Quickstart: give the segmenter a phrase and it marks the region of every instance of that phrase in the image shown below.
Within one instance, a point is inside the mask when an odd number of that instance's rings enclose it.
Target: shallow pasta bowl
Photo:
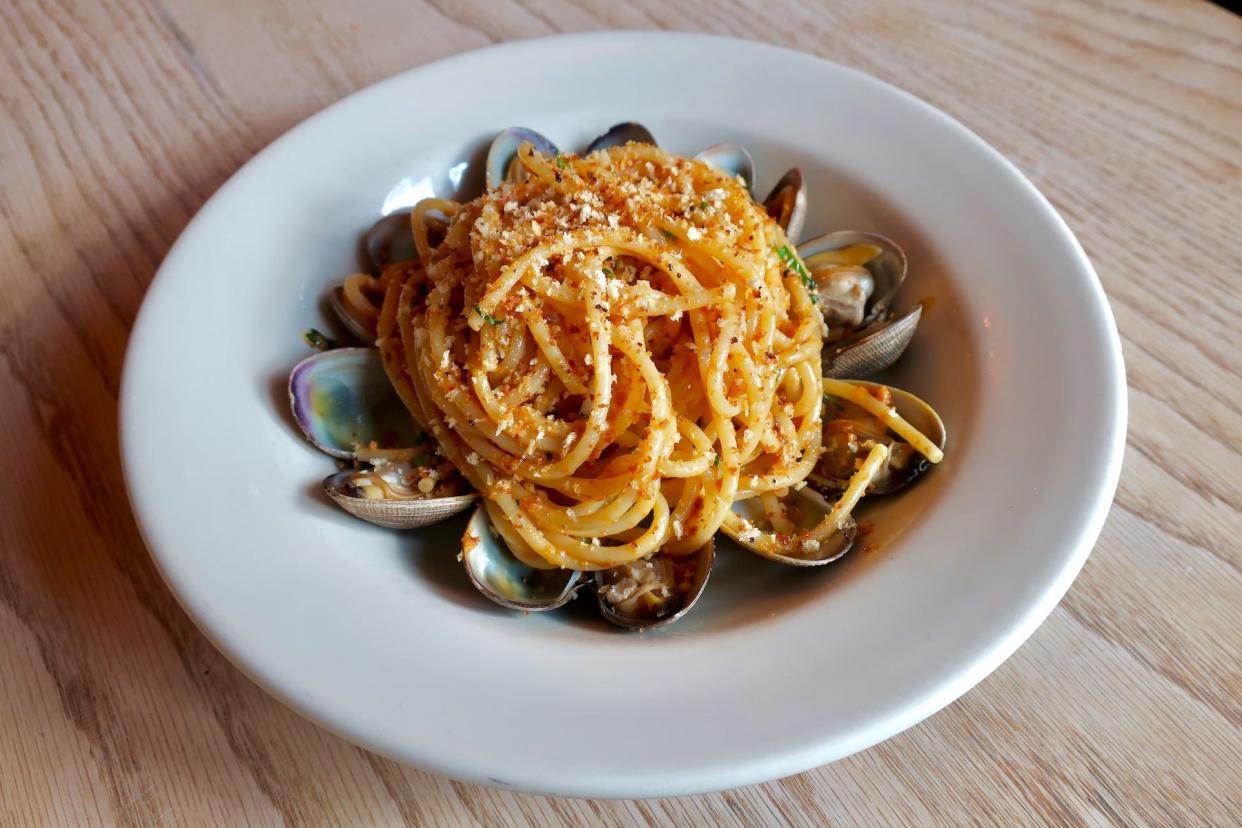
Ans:
[[[765,45],[693,35],[606,33],[516,43],[467,54],[400,75],[346,99],[291,131],[250,162],[208,202],[170,253],[149,292],[131,339],[122,395],[122,450],[131,500],[151,552],[175,594],[210,639],[259,684],[310,718],[375,751],[455,777],[532,791],[599,796],[669,795],[730,787],[794,773],[868,747],[935,712],[979,681],[1027,637],[1063,595],[1098,535],[1116,483],[1124,434],[1125,388],[1116,329],[1098,281],[1076,240],[1050,205],[1015,168],[960,124],[904,93],[853,70]],[[710,585],[694,612],[674,627],[638,634],[616,633],[588,612],[509,614],[474,592],[455,560],[465,518],[406,534],[371,527],[332,507],[317,488],[329,468],[289,422],[282,394],[289,368],[307,353],[300,332],[327,319],[321,297],[353,267],[358,234],[379,217],[427,196],[477,187],[485,142],[505,125],[524,124],[573,147],[622,119],[643,122],[666,148],[685,154],[727,140],[751,149],[761,193],[791,166],[801,167],[811,195],[806,234],[845,228],[878,231],[902,244],[911,262],[902,304],[931,299],[910,349],[887,380],[924,398],[941,413],[950,436],[948,458],[910,492],[867,506],[876,528],[862,551],[812,573],[776,566],[720,543]]]

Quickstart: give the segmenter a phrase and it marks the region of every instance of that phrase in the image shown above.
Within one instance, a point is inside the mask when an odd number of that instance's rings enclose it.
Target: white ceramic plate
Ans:
[[[149,547],[171,587],[205,633],[249,676],[306,716],[373,750],[453,777],[534,791],[597,796],[654,796],[719,789],[788,775],[858,751],[908,727],[955,699],[1006,658],[1054,607],[1085,560],[1103,522],[1118,476],[1125,421],[1125,389],[1118,337],[1101,287],[1075,238],[1050,205],[1015,168],[961,125],[903,92],[850,69],[766,45],[683,34],[605,33],[515,43],[458,56],[390,79],[334,105],[288,133],[239,171],[205,206],[171,251],[150,290],[131,339],[123,391],[122,434],[129,494]],[[536,127],[565,147],[578,147],[617,120],[645,122],[664,146],[685,154],[722,140],[742,142],[754,153],[762,192],[793,163],[808,175],[811,209],[804,236],[840,228],[878,229],[905,244],[912,264],[902,302],[935,299],[912,348],[891,379],[938,406],[952,436],[947,460],[908,494],[872,509],[877,550],[816,571],[790,570],[740,553],[723,555],[703,600],[685,620],[661,632],[627,635],[574,611],[525,617],[493,606],[473,592],[455,559],[462,523],[406,535],[370,527],[333,508],[317,491],[332,464],[304,442],[289,421],[283,387],[290,367],[307,353],[300,332],[326,322],[321,296],[353,266],[356,238],[376,217],[431,193],[448,194],[472,171],[463,165],[500,127]]]

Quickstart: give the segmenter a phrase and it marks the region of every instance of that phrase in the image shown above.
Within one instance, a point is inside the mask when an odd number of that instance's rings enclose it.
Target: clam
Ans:
[[[919,306],[895,318],[889,308],[908,271],[905,254],[895,242],[879,234],[851,231],[839,231],[816,237],[799,245],[798,252],[816,284],[818,302],[829,329],[826,376],[843,378],[875,373],[893,364],[909,344],[921,317]]]
[[[513,554],[500,536],[495,533],[485,505],[480,505],[473,514],[463,536],[461,559],[471,582],[485,597],[505,607],[526,611],[545,611],[558,608],[572,599],[585,582],[582,572],[571,570],[531,566]]]
[[[877,322],[836,343],[825,351],[823,375],[832,378],[848,378],[866,376],[877,373],[893,365],[909,345],[921,318],[922,306],[917,305],[899,317]]]
[[[486,162],[486,185],[489,190],[509,180],[518,180],[522,169],[521,165],[515,163],[520,145],[528,142],[540,153],[554,157],[559,151],[551,141],[536,131],[522,127],[510,127],[499,133],[493,141],[488,152]]]
[[[866,451],[869,444],[880,442],[888,446],[887,460],[868,486],[867,494],[882,495],[894,493],[910,485],[930,469],[934,462],[893,430],[893,423],[883,422],[840,395],[833,395],[825,416],[824,437],[824,453],[809,478],[811,485],[822,493],[833,496],[846,489],[857,462]],[[894,387],[852,379],[848,384],[868,392],[887,387],[891,407],[902,420],[926,438],[934,448],[942,452],[947,442],[947,431],[938,413],[926,402],[912,393]]]
[[[786,172],[778,181],[762,205],[768,213],[783,228],[790,239],[795,239],[801,231],[806,216],[807,200],[801,170],[795,167]],[[706,148],[694,157],[706,162],[734,176],[741,176],[747,187],[753,193],[755,179],[754,162],[749,152],[739,144],[723,143]]]
[[[593,581],[601,615],[612,624],[630,629],[642,630],[669,624],[683,617],[693,606],[704,590],[714,562],[714,540],[710,540],[692,554],[675,556],[660,551],[646,559],[594,573]]]
[[[839,231],[815,237],[799,245],[798,253],[822,291],[833,288],[834,276],[840,272],[863,277],[863,292],[858,324],[866,325],[885,316],[892,300],[903,282],[907,271],[907,262],[904,252],[895,242],[879,234],[853,231]],[[833,302],[840,301],[836,294],[829,293],[828,298]]]
[[[418,253],[411,222],[411,210],[401,210],[380,218],[362,235],[359,256],[365,271],[349,278],[356,279],[369,275],[369,283],[363,290],[382,293],[380,278],[385,268],[393,264],[418,261]],[[353,337],[361,343],[372,344],[376,339],[374,317],[369,324],[350,313],[345,298],[345,287],[337,285],[328,295],[328,301],[334,313]],[[373,304],[379,303],[372,297]]]
[[[355,481],[359,474],[358,470],[348,469],[329,476],[323,482],[325,493],[344,510],[367,522],[387,528],[400,529],[414,529],[440,522],[464,511],[477,501],[479,496],[475,493],[443,497],[415,499],[398,499],[372,498],[360,495]]]
[[[417,260],[418,255],[411,224],[411,214],[409,209],[392,213],[379,219],[363,234],[360,246],[360,258],[371,277],[379,277],[387,265]],[[344,288],[338,285],[328,295],[329,304],[336,317],[358,342],[372,344],[376,338],[374,327],[358,319],[349,312],[344,297]]]
[[[406,453],[420,443],[418,428],[388,380],[376,348],[339,348],[315,354],[296,365],[289,378],[289,398],[295,421],[312,444],[331,456],[360,463],[374,456],[374,469],[350,469],[331,476],[324,481],[325,492],[343,509],[366,521],[393,528],[412,528],[432,524],[464,510],[479,496],[475,493],[433,498],[416,489],[400,497],[366,497],[354,479],[369,474],[387,475],[402,467],[381,457]],[[390,491],[401,491],[403,485],[393,479]],[[368,494],[378,491],[375,486],[367,487]]]
[[[703,161],[733,176],[741,176],[748,189],[753,189],[754,179],[754,164],[750,153],[742,146],[730,143],[721,143],[707,148],[698,153],[695,158]]]
[[[328,302],[334,314],[346,329],[358,342],[367,343],[373,343],[376,339],[376,333],[349,313],[344,298],[344,288],[338,285],[328,294]]]
[[[807,199],[802,174],[799,168],[795,167],[785,173],[777,182],[763,204],[766,211],[785,231],[786,237],[795,242],[802,229],[807,211]]]
[[[415,260],[418,256],[411,225],[411,213],[407,209],[387,215],[380,219],[367,230],[362,239],[370,272],[374,275],[379,275],[386,266],[392,263]]]
[[[657,143],[651,132],[641,124],[634,122],[623,122],[614,125],[608,130],[590,143],[585,150],[583,154],[589,154],[600,150],[631,143],[649,144],[653,145]]]
[[[414,446],[417,441],[418,428],[392,387],[377,349],[350,347],[319,352],[305,359],[292,369],[289,381],[289,396],[294,419],[310,442],[325,453],[343,459],[355,459],[358,449],[374,442],[380,448],[402,448]]]
[[[760,498],[754,497],[734,501],[732,510],[742,521],[726,520],[721,530],[741,546],[765,558],[787,565],[802,567],[820,566],[836,560],[850,551],[856,536],[856,523],[848,515],[839,520],[835,528],[820,539],[806,537],[806,533],[820,524],[833,510],[834,506],[819,493],[807,487],[790,493],[779,499],[783,514],[781,520],[790,522],[790,526],[776,527]],[[770,542],[764,533],[782,531],[788,540],[780,543]]]
[[[591,573],[559,568],[550,568],[516,537],[509,539],[515,546],[511,546],[493,524],[486,503],[475,510],[463,536],[462,561],[471,582],[486,598],[500,605],[525,611],[547,611],[563,606],[586,585],[593,590],[602,617],[614,625],[637,631],[672,623],[685,615],[702,594],[714,562],[714,545],[711,541],[689,555],[673,555],[659,551],[647,559]]]

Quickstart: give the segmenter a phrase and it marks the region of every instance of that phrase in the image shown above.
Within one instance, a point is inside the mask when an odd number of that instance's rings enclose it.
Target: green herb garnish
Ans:
[[[721,458],[719,454],[715,454],[714,457],[713,465],[718,468],[720,463]]]
[[[826,404],[831,406],[839,411],[843,410],[842,401],[836,396],[832,394],[824,394],[823,399]]]
[[[567,160],[559,153],[557,153],[556,158],[556,164],[559,170],[564,170],[568,165]]]
[[[473,307],[474,311],[480,315],[489,325],[496,326],[502,324],[505,320],[496,318],[489,314],[483,311],[479,305],[475,304]]]
[[[603,267],[602,269],[605,274],[610,278],[615,276],[615,272],[611,268],[607,267]]]
[[[336,342],[330,339],[316,329],[310,328],[304,332],[303,337],[306,343],[311,347],[321,351],[325,351],[336,347]]]
[[[775,251],[787,268],[795,273],[810,293],[810,298],[813,304],[818,303],[817,285],[796,254],[786,245],[775,247]]]
[[[698,208],[701,210],[706,210],[710,208],[710,203],[705,199],[699,203]]]
[[[665,238],[671,241],[678,241],[678,236],[667,229],[661,228],[661,232]]]

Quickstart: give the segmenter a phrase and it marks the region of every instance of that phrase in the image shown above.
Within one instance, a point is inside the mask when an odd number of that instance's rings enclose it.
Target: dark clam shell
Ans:
[[[632,143],[657,145],[657,143],[651,132],[641,124],[634,122],[623,122],[614,125],[604,133],[593,140],[587,147],[584,154],[588,154],[600,150]]]
[[[472,585],[489,600],[511,609],[536,612],[556,609],[571,600],[585,582],[580,572],[562,569],[541,569],[530,566],[518,559],[498,536],[494,535],[485,504],[481,504],[472,515],[464,534],[461,559]]]
[[[741,145],[729,143],[722,143],[706,148],[696,155],[696,159],[704,161],[721,170],[733,176],[741,176],[749,190],[753,191],[754,179],[754,162],[749,152]]]
[[[787,237],[795,243],[803,227],[807,210],[807,198],[802,174],[799,168],[795,167],[785,173],[778,181],[763,203],[765,210],[785,231]]]
[[[536,151],[548,156],[556,156],[559,151],[555,144],[538,132],[524,127],[510,127],[499,133],[490,146],[486,162],[486,187],[491,189],[506,181],[515,178],[520,167],[514,163],[520,146],[524,143],[530,143]]]
[[[600,614],[611,623],[631,630],[643,630],[670,624],[678,620],[688,613],[703,593],[714,563],[714,540],[709,540],[706,544],[689,556],[674,556],[658,551],[651,559],[665,558],[671,565],[693,566],[693,572],[684,589],[672,598],[669,606],[657,615],[635,612],[626,612],[606,599],[605,594],[612,580],[624,574],[618,570],[607,570],[596,573],[593,578]]]

